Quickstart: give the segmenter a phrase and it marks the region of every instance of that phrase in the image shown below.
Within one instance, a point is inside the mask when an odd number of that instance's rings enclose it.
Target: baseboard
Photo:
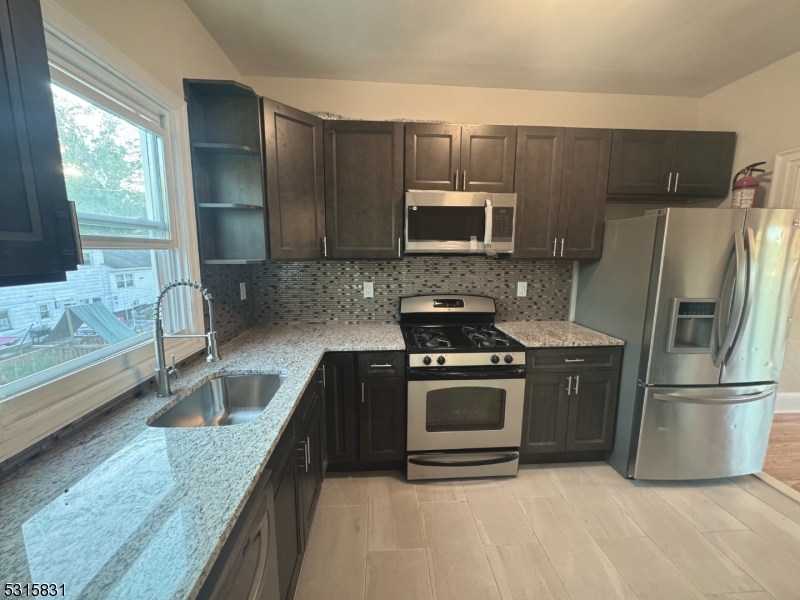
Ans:
[[[768,485],[796,502],[800,503],[800,492],[782,482],[776,478],[764,472],[754,473],[755,477],[761,480]]]
[[[775,411],[777,413],[783,413],[800,412],[800,392],[796,392],[792,393],[778,393],[776,398]]]

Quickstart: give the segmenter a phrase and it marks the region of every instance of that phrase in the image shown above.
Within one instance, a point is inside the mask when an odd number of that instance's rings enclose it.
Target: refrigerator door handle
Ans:
[[[730,255],[723,274],[720,298],[720,304],[715,322],[715,328],[717,332],[718,347],[714,359],[714,365],[719,367],[727,357],[743,315],[746,286],[746,258],[742,231],[736,230],[733,237],[733,253],[736,268],[735,281],[732,287],[730,299],[724,297],[731,264]],[[723,339],[719,340],[720,323],[728,311],[730,311],[727,321]]]
[[[657,400],[664,401],[694,404],[713,405],[720,405],[741,404],[755,401],[763,399],[775,393],[775,389],[770,389],[765,391],[754,394],[730,397],[720,400],[704,398],[697,398],[675,394],[653,393],[652,397]]]
[[[745,241],[746,261],[747,262],[745,287],[744,305],[741,318],[736,328],[736,333],[729,352],[725,361],[725,365],[729,364],[738,347],[739,343],[743,336],[743,332],[748,320],[753,301],[755,280],[756,276],[755,270],[756,261],[755,238],[753,228],[747,228]]]

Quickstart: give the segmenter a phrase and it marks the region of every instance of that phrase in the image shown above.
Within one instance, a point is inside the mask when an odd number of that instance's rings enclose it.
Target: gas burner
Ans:
[[[451,342],[445,338],[430,338],[423,341],[417,340],[421,347],[428,348],[434,348],[442,346],[450,348],[452,346]]]
[[[413,329],[413,333],[414,339],[419,347],[423,348],[452,347],[452,343],[445,337],[445,333],[440,329],[436,328],[426,328],[418,327]]]
[[[495,330],[491,327],[486,326],[480,327],[464,326],[462,329],[463,332],[476,346],[484,348],[501,347],[507,347],[511,345],[509,340],[503,337]]]
[[[413,331],[414,336],[419,338],[426,339],[434,337],[444,337],[444,332],[440,329],[435,328],[431,328],[415,327]]]

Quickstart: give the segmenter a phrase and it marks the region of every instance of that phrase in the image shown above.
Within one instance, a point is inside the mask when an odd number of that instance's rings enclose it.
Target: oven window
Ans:
[[[431,432],[487,430],[498,430],[503,428],[506,398],[506,390],[490,387],[455,387],[432,390],[426,394],[426,431]]]
[[[485,207],[447,206],[410,206],[408,210],[408,233],[409,241],[462,241],[469,242],[474,236],[478,242],[483,242],[485,235]]]

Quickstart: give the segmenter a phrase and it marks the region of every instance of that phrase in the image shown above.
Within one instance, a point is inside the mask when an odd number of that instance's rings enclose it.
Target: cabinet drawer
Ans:
[[[358,362],[358,378],[395,377],[403,377],[405,373],[405,354],[402,352],[366,352],[357,354]]]
[[[620,370],[622,346],[610,346],[608,347],[549,348],[531,349],[527,351],[527,369],[535,371],[568,371],[572,372],[587,370]]]

